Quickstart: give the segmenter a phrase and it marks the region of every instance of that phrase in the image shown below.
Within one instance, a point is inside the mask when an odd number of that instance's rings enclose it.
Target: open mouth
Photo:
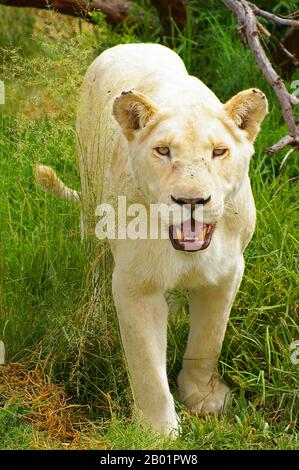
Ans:
[[[215,228],[215,224],[209,224],[203,223],[196,221],[193,218],[177,225],[171,225],[169,228],[169,237],[173,246],[177,250],[188,251],[198,251],[206,249],[209,245],[211,241],[213,232]]]

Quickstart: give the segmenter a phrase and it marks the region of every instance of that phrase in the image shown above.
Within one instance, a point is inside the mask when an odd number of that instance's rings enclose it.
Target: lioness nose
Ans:
[[[176,198],[172,196],[171,197],[172,201],[180,205],[189,204],[192,206],[199,205],[204,205],[208,203],[211,199],[211,195],[206,198],[186,198],[182,197]]]

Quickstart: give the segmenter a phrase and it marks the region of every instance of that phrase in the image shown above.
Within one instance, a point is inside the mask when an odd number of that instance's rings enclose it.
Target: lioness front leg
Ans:
[[[217,373],[217,364],[221,349],[232,304],[239,287],[243,275],[244,265],[243,258],[238,265],[234,274],[216,286],[190,291],[190,329],[187,347],[184,358],[183,366],[178,378],[179,389],[182,400],[190,410],[199,415],[212,414],[218,415],[224,412],[229,401],[229,389],[219,377]]]
[[[123,345],[128,365],[135,403],[138,409],[142,411],[144,415],[156,430],[165,434],[171,434],[175,435],[178,428],[174,405],[174,401],[169,389],[166,370],[167,322],[168,311],[166,303],[162,292],[143,294],[137,291],[134,287],[126,285],[124,279],[127,277],[118,273],[113,273],[113,294],[119,321]]]

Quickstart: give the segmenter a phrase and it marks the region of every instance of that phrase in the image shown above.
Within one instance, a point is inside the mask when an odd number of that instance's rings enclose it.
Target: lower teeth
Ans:
[[[204,228],[201,229],[196,237],[184,237],[184,235],[183,231],[178,228],[176,228],[176,237],[179,241],[188,242],[195,242],[204,241],[206,233],[206,229]]]

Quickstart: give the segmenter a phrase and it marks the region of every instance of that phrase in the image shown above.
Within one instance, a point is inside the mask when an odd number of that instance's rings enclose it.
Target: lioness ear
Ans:
[[[259,89],[250,89],[240,92],[229,100],[224,106],[227,113],[239,128],[246,130],[248,135],[249,140],[254,141],[259,131],[261,123],[268,112],[268,104],[266,96]]]
[[[113,106],[113,114],[123,131],[128,140],[132,140],[134,131],[143,128],[158,110],[155,104],[144,95],[136,91],[123,91],[120,96],[115,99]]]

